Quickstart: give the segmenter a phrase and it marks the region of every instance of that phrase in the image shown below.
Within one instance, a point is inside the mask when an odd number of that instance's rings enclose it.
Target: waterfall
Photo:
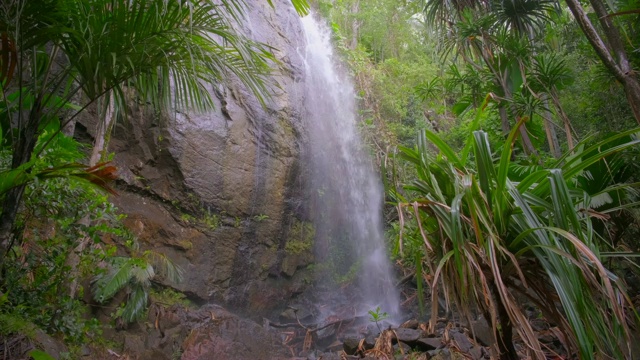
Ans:
[[[305,83],[305,122],[309,131],[311,179],[310,183],[314,224],[316,231],[317,263],[324,279],[334,279],[324,284],[340,282],[340,277],[344,280],[356,279],[357,288],[348,290],[362,296],[365,312],[379,306],[381,310],[390,314],[398,314],[399,302],[389,261],[385,248],[382,222],[383,188],[370,159],[359,138],[356,117],[356,99],[353,86],[347,73],[341,70],[330,41],[330,32],[324,24],[320,24],[311,14],[302,19],[304,33],[306,38],[306,46],[303,54],[306,74]]]

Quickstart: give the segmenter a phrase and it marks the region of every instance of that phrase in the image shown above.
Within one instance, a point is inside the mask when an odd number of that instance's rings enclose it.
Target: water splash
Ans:
[[[398,314],[399,302],[393,279],[391,266],[385,250],[382,222],[383,191],[378,175],[374,172],[370,158],[362,146],[357,129],[355,95],[352,83],[346,73],[340,71],[339,63],[336,61],[330,39],[330,31],[309,15],[302,19],[306,43],[304,58],[306,75],[305,82],[305,97],[306,119],[310,142],[312,206],[316,231],[317,259],[321,266],[331,269],[324,272],[336,280],[357,276],[359,288],[352,291],[362,295],[362,300],[366,305],[365,311],[378,306],[390,314]]]

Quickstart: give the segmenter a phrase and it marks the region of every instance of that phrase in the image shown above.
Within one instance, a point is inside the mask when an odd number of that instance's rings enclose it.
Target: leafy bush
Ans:
[[[2,282],[2,291],[7,299],[0,307],[0,312],[8,316],[14,316],[36,325],[51,333],[62,333],[69,342],[82,342],[86,336],[99,332],[95,321],[85,319],[86,307],[82,301],[83,289],[79,284],[82,279],[89,278],[97,273],[97,264],[105,260],[116,248],[99,244],[104,236],[126,236],[127,232],[122,226],[120,216],[104,194],[89,182],[61,170],[55,177],[33,177],[25,189],[25,202],[16,224],[23,229],[20,245],[16,244],[11,248],[5,261]],[[33,174],[41,173],[78,160],[84,156],[77,142],[60,134],[50,138],[45,131],[43,139],[50,140],[48,148],[32,163]],[[6,164],[6,156],[1,163]]]
[[[512,342],[512,330],[516,330],[526,344],[531,358],[545,359],[544,352],[515,294],[525,297],[539,308],[548,319],[558,325],[566,337],[567,351],[578,353],[582,359],[594,359],[594,352],[618,358],[629,357],[629,331],[625,306],[631,306],[630,301],[617,277],[603,266],[602,245],[594,232],[591,218],[598,215],[591,207],[592,195],[580,187],[579,177],[584,175],[587,168],[601,160],[640,143],[635,134],[638,130],[624,132],[591,145],[580,143],[581,152],[564,156],[546,168],[536,169],[515,182],[509,177],[514,142],[518,133],[516,125],[499,154],[492,154],[487,134],[483,132],[473,132],[460,156],[436,135],[428,130],[421,134],[416,148],[401,148],[403,158],[415,167],[417,178],[405,185],[403,192],[392,190],[391,195],[405,214],[415,216],[424,247],[424,256],[421,260],[429,276],[432,295],[432,328],[437,318],[439,290],[443,290],[447,300],[468,316],[476,308],[490,320],[496,333],[498,350],[502,359],[518,358]],[[623,187],[617,184],[601,191],[615,191]],[[616,141],[632,136],[630,140],[615,145]],[[430,143],[438,148],[437,154],[431,150]]]

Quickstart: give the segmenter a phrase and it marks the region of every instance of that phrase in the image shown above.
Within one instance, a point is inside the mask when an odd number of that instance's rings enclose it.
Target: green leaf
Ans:
[[[135,259],[118,257],[113,259],[109,270],[106,274],[99,277],[98,278],[93,285],[94,299],[100,303],[104,303],[110,299],[130,281],[134,275]]]
[[[34,349],[35,350],[31,350],[28,354],[28,356],[30,356],[35,360],[56,360],[52,356],[45,352],[40,350]]]

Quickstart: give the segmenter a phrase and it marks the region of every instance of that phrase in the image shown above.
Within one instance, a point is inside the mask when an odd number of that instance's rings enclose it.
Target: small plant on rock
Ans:
[[[379,331],[382,332],[380,325],[380,322],[388,318],[388,313],[384,312],[383,313],[381,309],[378,305],[375,310],[369,310],[368,313],[370,316],[370,321],[375,323]]]

